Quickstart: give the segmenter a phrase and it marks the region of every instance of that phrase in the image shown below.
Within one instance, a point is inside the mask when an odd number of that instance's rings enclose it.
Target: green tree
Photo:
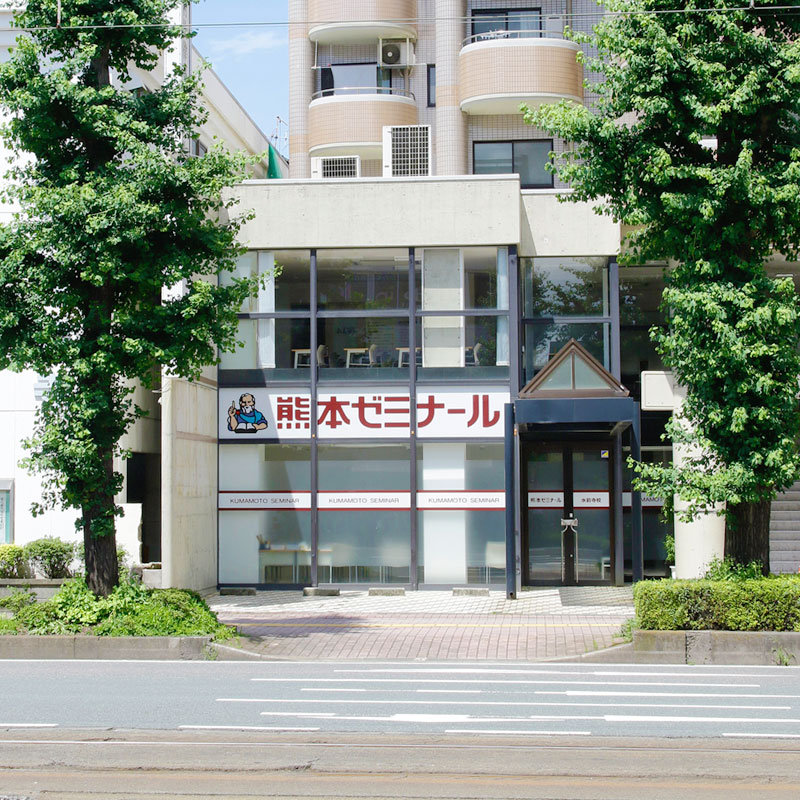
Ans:
[[[122,436],[143,412],[131,401],[134,381],[153,387],[161,368],[190,379],[216,360],[216,345],[229,350],[236,340],[236,312],[252,285],[246,280],[218,285],[217,278],[232,268],[239,251],[235,240],[241,223],[221,200],[223,190],[244,175],[248,159],[214,146],[203,158],[190,158],[186,150],[206,117],[199,103],[199,78],[179,67],[153,92],[125,90],[131,64],[142,71],[155,69],[160,54],[186,33],[170,22],[169,12],[184,5],[183,0],[61,0],[61,26],[57,26],[57,0],[30,0],[15,24],[29,32],[19,38],[9,61],[0,66],[0,102],[9,115],[2,136],[17,156],[5,197],[19,207],[11,223],[0,227],[0,367],[55,375],[53,384],[40,408],[28,446],[30,467],[43,474],[43,501],[34,511],[53,505],[78,509],[84,537],[88,584],[96,594],[107,595],[118,582],[114,521],[121,511],[114,501],[123,481],[112,465]],[[184,287],[162,300],[162,287]]]
[[[687,390],[683,419],[672,424],[672,439],[697,445],[703,451],[679,468],[639,465],[639,486],[666,498],[677,492],[695,514],[722,500],[727,502],[726,553],[742,564],[757,559],[769,568],[769,503],[776,493],[791,484],[800,472],[797,444],[800,313],[792,280],[771,280],[764,266],[774,251],[796,259],[800,245],[800,15],[775,8],[772,0],[748,10],[733,9],[722,0],[680,3],[670,0],[612,0],[605,6],[610,12],[586,40],[596,46],[597,57],[586,59],[589,70],[604,74],[595,109],[564,103],[526,111],[526,121],[576,144],[573,150],[556,159],[554,171],[575,190],[568,200],[594,202],[597,210],[636,228],[628,242],[628,262],[669,259],[675,262],[662,302],[671,319],[668,330],[652,332],[667,363]]]

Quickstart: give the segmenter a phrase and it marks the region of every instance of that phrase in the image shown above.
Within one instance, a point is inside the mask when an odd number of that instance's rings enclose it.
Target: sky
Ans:
[[[286,25],[288,6],[287,0],[201,0],[193,6],[193,23],[198,26],[194,45],[212,65],[214,70],[268,138],[275,132],[277,115],[288,123],[288,30]],[[279,25],[254,26],[246,23],[284,23]],[[201,27],[209,24],[216,27]]]

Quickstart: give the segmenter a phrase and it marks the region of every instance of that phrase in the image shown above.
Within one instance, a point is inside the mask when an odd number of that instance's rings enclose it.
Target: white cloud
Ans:
[[[238,60],[256,53],[278,48],[285,45],[285,35],[274,30],[268,29],[246,31],[226,38],[205,38],[203,46],[206,51],[205,55],[213,64],[229,60]]]

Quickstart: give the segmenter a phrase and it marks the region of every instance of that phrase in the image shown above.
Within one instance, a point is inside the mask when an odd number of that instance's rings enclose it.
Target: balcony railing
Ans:
[[[411,91],[404,89],[392,87],[338,87],[331,89],[325,89],[312,93],[312,101],[325,97],[340,96],[367,95],[383,95],[396,96],[410,99],[415,102],[415,96]]]
[[[515,39],[537,39],[541,38],[552,39],[563,39],[563,30],[551,29],[532,29],[528,30],[499,30],[475,34],[467,37],[463,40],[462,47],[479,42]]]

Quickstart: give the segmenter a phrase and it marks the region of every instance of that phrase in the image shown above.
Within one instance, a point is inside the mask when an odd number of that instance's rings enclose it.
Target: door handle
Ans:
[[[573,532],[577,532],[578,522],[578,518],[570,518],[568,519],[561,519],[561,523],[562,529],[561,533],[563,534],[567,532],[567,530],[572,530]]]

